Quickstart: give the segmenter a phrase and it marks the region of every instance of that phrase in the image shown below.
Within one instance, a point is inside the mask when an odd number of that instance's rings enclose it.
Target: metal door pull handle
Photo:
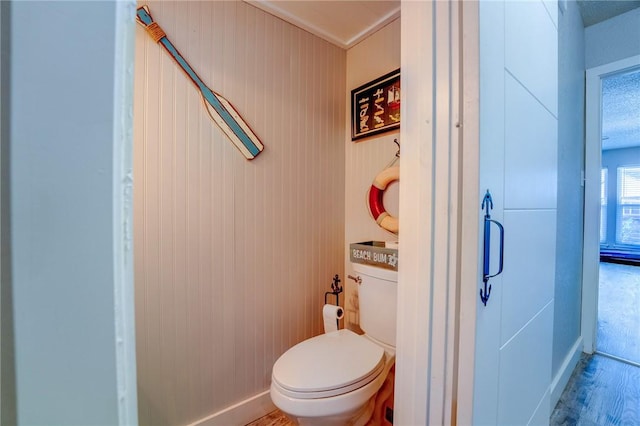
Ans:
[[[483,278],[484,290],[480,288],[480,297],[485,307],[490,296],[491,290],[491,285],[488,283],[490,278],[492,278],[502,273],[504,264],[504,228],[502,224],[495,220],[491,219],[490,210],[493,209],[493,200],[488,189],[482,201],[481,209],[485,210],[484,223],[483,257]],[[491,238],[491,222],[497,225],[500,232],[500,237],[499,266],[498,271],[494,274],[490,274],[490,260]]]

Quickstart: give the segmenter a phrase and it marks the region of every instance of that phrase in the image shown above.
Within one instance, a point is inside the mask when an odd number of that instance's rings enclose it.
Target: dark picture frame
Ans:
[[[395,129],[400,128],[400,68],[351,91],[351,140],[355,141]]]

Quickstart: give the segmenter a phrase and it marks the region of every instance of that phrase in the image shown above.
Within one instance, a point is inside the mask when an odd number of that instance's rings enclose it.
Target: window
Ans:
[[[618,184],[617,216],[616,227],[616,242],[620,244],[635,245],[640,245],[640,166],[626,166],[617,168]]]
[[[601,171],[601,201],[600,224],[600,243],[602,244],[606,242],[607,214],[607,187],[608,169],[604,167]]]

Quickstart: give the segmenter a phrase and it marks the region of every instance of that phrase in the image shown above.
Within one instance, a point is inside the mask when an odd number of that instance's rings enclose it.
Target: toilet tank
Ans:
[[[373,266],[355,263],[351,263],[355,274],[361,278],[361,282],[358,286],[360,328],[368,335],[384,343],[395,347],[396,343],[397,291],[397,272]]]

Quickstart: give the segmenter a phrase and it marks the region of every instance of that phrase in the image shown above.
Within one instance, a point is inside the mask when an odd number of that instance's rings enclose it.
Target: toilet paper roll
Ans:
[[[344,310],[339,306],[329,304],[325,304],[323,308],[323,315],[324,329],[325,333],[338,330],[338,321],[343,318],[344,314]]]

